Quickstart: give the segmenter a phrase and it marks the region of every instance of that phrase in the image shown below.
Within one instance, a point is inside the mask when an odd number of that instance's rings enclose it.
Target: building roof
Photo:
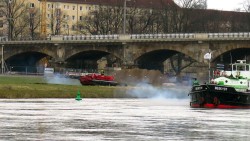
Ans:
[[[173,0],[127,0],[127,5],[128,7],[133,6],[143,8],[161,8],[165,6],[166,5],[172,6],[179,7]],[[47,2],[53,2],[70,3],[81,4],[98,5],[105,5],[116,6],[118,5],[123,6],[124,2],[124,0],[47,0]],[[42,0],[38,0],[40,1]]]

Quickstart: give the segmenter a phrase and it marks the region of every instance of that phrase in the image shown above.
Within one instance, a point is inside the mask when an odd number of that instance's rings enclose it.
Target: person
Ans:
[[[217,77],[221,76],[220,75],[220,72],[217,68],[214,72],[214,76]]]
[[[104,75],[104,70],[101,70],[101,75]]]
[[[193,85],[199,85],[199,83],[197,79],[198,78],[194,78]]]

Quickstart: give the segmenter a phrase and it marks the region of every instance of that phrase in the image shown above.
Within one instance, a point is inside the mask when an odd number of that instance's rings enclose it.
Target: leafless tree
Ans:
[[[92,11],[87,15],[86,16],[82,15],[82,17],[83,17],[79,23],[80,28],[80,32],[83,34],[89,34],[87,33],[94,34],[117,34],[121,32],[123,12],[121,6],[113,7],[114,6],[109,6],[99,5],[98,9]]]
[[[8,25],[8,36],[9,40],[11,40],[19,38],[23,34],[26,32],[27,28],[29,25],[29,21],[27,15],[28,12],[29,14],[29,4],[24,2],[26,1],[24,0],[0,0],[0,2],[4,4],[4,8],[1,9],[3,14],[5,18],[5,22],[4,23]]]
[[[70,19],[69,14],[68,16],[66,12],[62,12],[58,7],[57,9],[56,3],[51,3],[50,7],[49,7],[47,15],[49,15],[46,19],[46,20],[49,24],[50,29],[50,33],[53,35],[68,34],[69,34],[69,29],[70,31],[69,27],[70,28],[68,23]]]
[[[205,8],[204,7],[202,2],[205,2],[201,0],[180,0],[177,2],[181,7],[183,8],[181,8],[174,6],[167,8],[172,10],[168,13],[168,17],[169,15],[171,20],[169,23],[171,27],[173,27],[174,28],[170,29],[172,32],[181,33],[186,33],[191,31],[194,10],[198,8],[201,9]],[[170,57],[170,62],[171,66],[174,71],[176,76],[179,78],[180,75],[182,71],[183,70],[194,63],[196,61],[192,59],[192,58],[181,53],[177,53],[177,54]]]

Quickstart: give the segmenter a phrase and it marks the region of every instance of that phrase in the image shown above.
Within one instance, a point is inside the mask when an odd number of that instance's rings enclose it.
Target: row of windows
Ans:
[[[86,10],[93,10],[98,8],[98,6],[95,6],[94,8],[90,6],[86,6]],[[51,9],[52,8],[53,10],[54,6],[53,4],[49,4],[47,5],[48,9]],[[66,11],[66,9],[69,10],[70,10],[70,6],[68,5],[64,5],[63,7]],[[77,6],[73,5],[72,8],[72,10],[77,10]],[[79,6],[79,10],[82,11],[83,10],[83,6]],[[60,8],[58,4],[56,7],[56,8]]]
[[[68,20],[70,20],[70,17],[69,15],[63,15],[63,19]],[[53,14],[47,14],[48,19],[49,18],[53,17]],[[74,14],[72,17],[71,15],[72,20],[75,20],[76,18],[76,16]],[[79,20],[83,20],[83,16],[79,16]]]
[[[70,30],[69,25],[65,24],[62,26],[64,30],[69,30],[69,28]],[[71,30],[76,30],[77,28],[77,26],[76,25],[72,25]],[[47,24],[47,28],[50,28],[52,26],[49,24]],[[82,30],[84,28],[81,26],[79,26],[79,29]]]
[[[93,7],[89,6],[86,6],[86,10],[93,10],[98,8],[98,6]],[[54,5],[53,4],[49,4],[47,5],[48,9],[53,9],[54,7]],[[69,10],[70,8],[70,6],[69,5],[65,5],[63,6],[66,11],[66,9]],[[30,3],[30,8],[34,8],[35,6],[35,4],[34,3]],[[79,6],[79,10],[82,11],[83,10],[83,6]],[[74,6],[76,5],[72,6],[72,10],[76,10],[76,6]],[[60,8],[59,5],[56,5],[56,8]]]

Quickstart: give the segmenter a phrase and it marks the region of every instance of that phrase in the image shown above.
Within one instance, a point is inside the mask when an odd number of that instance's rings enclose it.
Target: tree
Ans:
[[[190,66],[194,63],[196,62],[196,61],[192,59],[192,58],[181,53],[179,53],[171,57],[170,58],[170,63],[173,70],[179,81],[180,81],[180,77],[181,71]]]
[[[59,6],[55,5],[58,3],[51,3],[51,5],[49,6],[47,15],[49,15],[46,19],[46,21],[48,21],[50,29],[50,33],[53,35],[68,34],[69,34],[69,28],[70,28],[68,23],[70,19],[69,15],[66,14],[68,13],[63,12],[58,8],[57,7]]]
[[[80,29],[79,29],[82,34],[89,34],[87,33],[94,34],[116,34],[121,33],[122,29],[122,23],[123,11],[121,7],[119,5],[115,7],[111,6],[109,6],[99,5],[98,9],[92,11],[85,16],[86,15],[82,15],[79,23]]]
[[[182,33],[186,33],[191,31],[193,17],[192,16],[194,10],[200,8],[198,9],[202,9],[206,8],[206,1],[202,0],[179,0],[177,3],[183,8],[175,7],[177,6],[168,7],[171,11],[167,12],[170,13],[166,16],[170,16],[171,21],[169,23],[171,27],[174,27],[170,30],[173,32]],[[181,53],[177,53],[177,54],[170,57],[170,62],[171,66],[174,71],[176,76],[179,78],[181,71],[187,67],[191,65],[195,62],[192,58],[185,55]]]
[[[16,39],[25,29],[24,27],[28,26],[28,22],[27,20],[23,21],[23,19],[27,18],[25,15],[25,13],[28,13],[29,8],[27,3],[25,3],[25,0],[0,0],[1,3],[3,3],[4,7],[5,8],[1,9],[3,14],[6,18],[4,23],[7,23],[8,25],[8,39],[11,40]]]
[[[31,38],[31,40],[37,39],[39,36],[37,32],[36,32],[40,25],[40,14],[39,9],[35,8],[36,7],[32,7],[29,11],[29,31],[30,35],[29,35]]]

